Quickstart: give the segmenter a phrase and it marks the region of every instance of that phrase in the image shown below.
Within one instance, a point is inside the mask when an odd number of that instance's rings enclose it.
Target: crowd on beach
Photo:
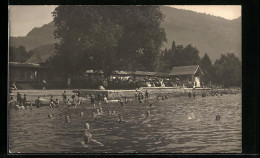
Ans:
[[[129,76],[127,77],[110,77],[109,79],[105,79],[101,77],[91,78],[87,78],[83,80],[83,79],[76,83],[75,87],[78,88],[96,88],[100,86],[101,85],[107,89],[134,89],[142,87],[170,87],[176,85],[170,81],[170,79],[154,77],[155,78],[147,77],[135,77]]]

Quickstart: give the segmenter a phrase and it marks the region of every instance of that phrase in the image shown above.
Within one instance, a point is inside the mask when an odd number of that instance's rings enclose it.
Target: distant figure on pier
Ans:
[[[39,108],[41,105],[41,101],[39,95],[35,102],[37,108]]]
[[[196,97],[195,91],[193,94],[193,97]]]
[[[62,95],[63,101],[66,102],[67,100],[67,95],[65,90],[64,93]]]

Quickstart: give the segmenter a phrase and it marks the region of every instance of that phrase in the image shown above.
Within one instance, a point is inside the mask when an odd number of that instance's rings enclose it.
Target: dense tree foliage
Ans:
[[[174,40],[172,43],[172,48],[168,50],[166,49],[161,53],[160,60],[158,67],[159,71],[165,71],[163,72],[171,71],[169,70],[173,67],[181,66],[194,65],[199,65],[201,61],[198,49],[194,47],[190,44],[184,47],[183,45],[177,45],[176,47]]]
[[[242,78],[242,68],[241,63],[238,57],[233,53],[227,53],[226,55],[222,54],[220,58],[215,61],[214,69],[215,71],[216,82],[226,87],[235,86],[241,86]]]
[[[12,46],[10,46],[9,51],[9,61],[12,62],[24,62],[30,57],[32,53],[31,52],[27,52],[24,46],[21,46],[17,48]]]
[[[214,68],[212,63],[207,53],[204,53],[206,54],[202,57],[200,66],[204,73],[203,80],[206,84],[207,83],[210,81],[215,81],[214,76]]]
[[[90,6],[58,6],[53,13],[54,21],[56,28],[54,34],[56,38],[60,39],[60,43],[56,45],[57,55],[52,62],[64,67],[69,72],[73,72],[88,69],[99,70],[103,70],[107,77],[114,70],[134,70],[142,68],[146,70],[153,70],[156,64],[159,51],[163,41],[166,41],[165,31],[159,26],[163,19],[163,16],[158,6]]]

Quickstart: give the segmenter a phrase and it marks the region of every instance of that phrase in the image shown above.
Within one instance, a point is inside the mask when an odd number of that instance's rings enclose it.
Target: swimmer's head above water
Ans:
[[[147,111],[146,114],[147,117],[150,116],[150,111]]]
[[[89,130],[90,126],[89,123],[85,123],[84,126],[85,129]]]

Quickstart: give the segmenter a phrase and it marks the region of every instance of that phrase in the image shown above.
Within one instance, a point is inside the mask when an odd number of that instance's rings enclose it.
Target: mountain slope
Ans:
[[[24,62],[27,63],[38,63],[36,64],[44,63],[54,55],[54,44],[50,44],[48,45],[44,45],[36,48],[32,50],[31,49],[32,55],[27,61]]]
[[[177,45],[184,45],[191,44],[197,48],[200,52],[200,57],[207,53],[213,61],[218,58],[219,58],[221,53],[235,53],[240,59],[241,57],[241,17],[234,20],[227,20],[222,18],[200,13],[197,13],[192,11],[182,10],[165,6],[161,6],[161,10],[165,17],[164,21],[162,24],[166,31],[166,35],[168,42],[164,44],[166,48],[171,48],[171,44],[173,39]]]
[[[46,24],[39,28],[35,28],[30,31],[26,36],[22,37],[10,37],[10,45],[13,46],[18,47],[21,45],[23,45],[26,49],[28,51],[43,45],[52,44],[58,42],[58,40],[54,38],[53,32],[54,28],[54,23],[53,21],[48,24]]]

